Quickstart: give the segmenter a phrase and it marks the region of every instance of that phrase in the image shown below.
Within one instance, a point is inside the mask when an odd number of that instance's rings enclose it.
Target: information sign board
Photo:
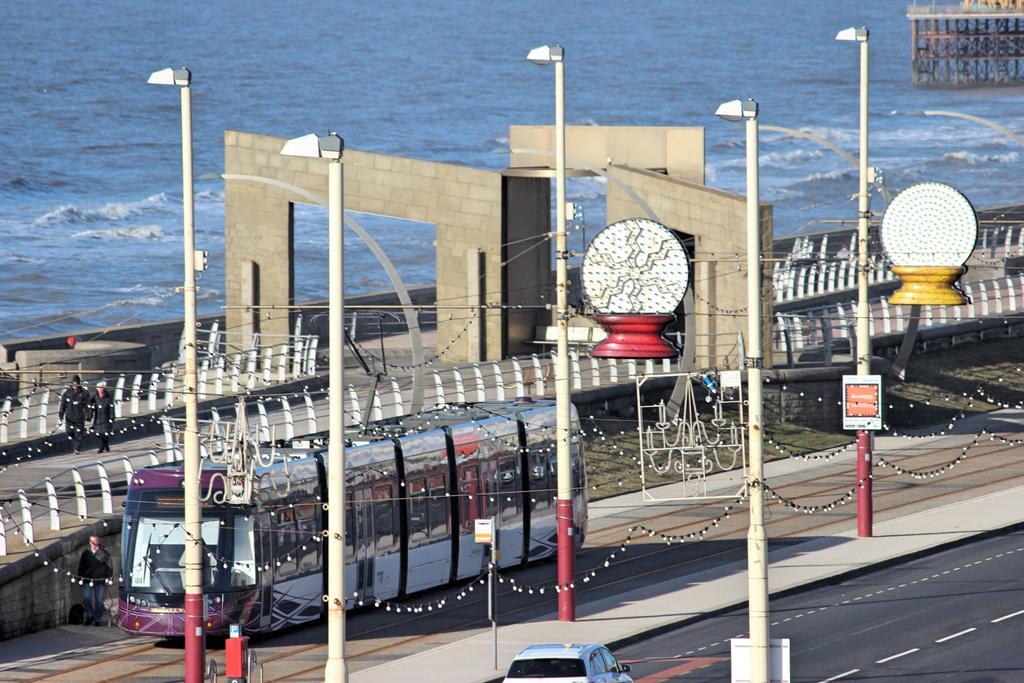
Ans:
[[[477,518],[474,524],[474,539],[476,543],[490,544],[493,543],[493,536],[494,520],[489,518],[485,519]]]
[[[842,387],[843,430],[881,430],[883,426],[883,400],[882,379],[880,375],[844,375]]]

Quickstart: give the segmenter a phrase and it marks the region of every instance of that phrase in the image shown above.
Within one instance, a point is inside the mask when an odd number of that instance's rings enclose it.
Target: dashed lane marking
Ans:
[[[921,648],[913,648],[903,652],[892,655],[888,657],[883,658],[879,660],[876,660],[875,664],[881,664],[918,652]]]
[[[821,683],[829,683],[843,678],[847,676],[851,675],[860,671],[860,669],[852,669],[850,670],[821,681]]]
[[[972,632],[977,630],[976,627],[972,627],[953,634],[937,639],[933,642],[938,643],[943,643],[950,640],[954,639],[958,637]]]
[[[1005,615],[992,620],[990,623],[998,623],[1020,615],[1024,613],[1024,609],[1016,612]]]

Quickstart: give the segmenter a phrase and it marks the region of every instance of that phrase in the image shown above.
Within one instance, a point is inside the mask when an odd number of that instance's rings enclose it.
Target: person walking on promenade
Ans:
[[[110,452],[109,441],[113,431],[114,413],[114,407],[113,398],[106,388],[106,382],[102,380],[96,383],[97,390],[90,403],[92,424],[92,430],[100,440],[101,444],[97,453]]]
[[[80,376],[75,374],[71,379],[71,383],[61,396],[59,411],[59,420],[64,422],[67,434],[73,446],[74,453],[78,455],[85,432],[85,423],[90,411],[89,407],[90,399],[88,392],[82,388]]]
[[[92,535],[89,539],[89,545],[82,553],[78,568],[78,577],[84,580],[83,603],[85,614],[85,625],[101,626],[105,610],[106,582],[113,574],[110,555],[104,546],[100,544],[98,536]]]

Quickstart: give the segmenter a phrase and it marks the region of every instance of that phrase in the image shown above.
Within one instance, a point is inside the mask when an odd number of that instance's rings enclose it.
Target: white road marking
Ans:
[[[998,618],[991,620],[990,624],[991,623],[998,623],[1005,620],[1024,614],[1024,609],[1016,612],[1002,616]]]
[[[974,627],[955,633],[933,641],[936,643],[942,643],[953,639],[966,634],[978,630]]]
[[[830,683],[831,681],[835,681],[860,671],[860,669],[853,669],[821,681],[821,683]]]
[[[920,650],[920,648],[913,648],[908,650],[876,661],[875,664],[880,664],[888,662],[905,656],[916,652]]]

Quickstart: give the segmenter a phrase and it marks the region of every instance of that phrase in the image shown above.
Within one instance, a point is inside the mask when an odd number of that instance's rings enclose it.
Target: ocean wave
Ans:
[[[808,183],[814,183],[823,181],[844,180],[849,180],[854,178],[854,172],[846,169],[837,169],[833,170],[814,173],[807,176],[800,181],[801,184]]]
[[[72,237],[77,237],[97,239],[104,239],[110,237],[144,240],[161,241],[165,239],[165,235],[162,227],[158,225],[144,225],[137,226],[87,230],[79,232],[73,234]]]
[[[203,190],[195,194],[195,199],[198,201],[202,201],[218,203],[223,202],[225,196],[223,190]]]
[[[24,264],[37,265],[45,263],[45,259],[33,258],[14,254],[8,256],[7,260],[11,263],[19,263]]]
[[[97,208],[81,208],[73,204],[63,205],[33,220],[33,225],[49,225],[82,222],[113,221],[122,220],[143,213],[161,209],[170,201],[167,194],[161,192],[136,202],[118,203],[120,202],[109,203]]]
[[[945,153],[942,157],[943,161],[967,165],[971,165],[993,163],[1014,163],[1020,158],[1017,152],[1009,152],[1001,154],[978,154],[962,150]]]

